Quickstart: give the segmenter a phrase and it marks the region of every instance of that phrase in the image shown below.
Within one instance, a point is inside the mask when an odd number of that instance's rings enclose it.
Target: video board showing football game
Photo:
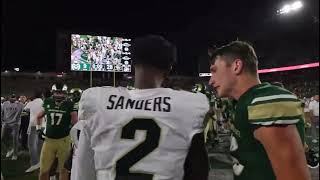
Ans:
[[[119,37],[97,36],[89,35],[71,34],[71,71],[91,71],[122,72],[131,72],[131,52],[130,54],[131,39],[128,39]]]

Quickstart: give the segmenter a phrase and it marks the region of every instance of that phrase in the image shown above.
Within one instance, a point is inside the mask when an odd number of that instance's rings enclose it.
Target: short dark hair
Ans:
[[[216,59],[215,58],[218,56],[222,56],[229,57],[227,63],[229,65],[236,59],[240,59],[243,61],[244,65],[244,70],[252,74],[256,74],[258,70],[258,60],[254,49],[249,43],[242,41],[234,41],[230,43],[219,48],[215,50],[210,59],[211,61]]]
[[[133,65],[141,64],[144,65],[148,65],[162,70],[169,71],[170,71],[172,67],[176,61],[177,51],[175,46],[161,36],[157,35],[148,35],[143,37],[137,38],[133,41],[132,50]]]

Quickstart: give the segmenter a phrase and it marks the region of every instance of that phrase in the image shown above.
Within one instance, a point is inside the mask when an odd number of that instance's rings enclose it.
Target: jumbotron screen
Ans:
[[[131,39],[117,37],[97,36],[89,35],[71,34],[71,71],[89,71],[126,72],[131,72],[131,52],[130,54]]]

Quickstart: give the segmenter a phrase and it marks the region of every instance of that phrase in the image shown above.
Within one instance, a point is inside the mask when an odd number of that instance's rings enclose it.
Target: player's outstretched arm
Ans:
[[[184,180],[206,180],[208,179],[209,167],[208,156],[204,141],[204,135],[203,133],[199,133],[194,135],[189,150],[184,166]]]
[[[37,118],[37,127],[39,127],[41,125],[42,121],[42,119],[45,115],[45,111],[43,109],[38,113]]]
[[[272,167],[275,173],[277,180],[310,180],[311,178],[308,170],[303,146],[297,130],[296,125],[284,125],[280,126],[263,126],[259,128],[254,131],[255,138],[259,140],[263,145],[267,153],[272,165]]]

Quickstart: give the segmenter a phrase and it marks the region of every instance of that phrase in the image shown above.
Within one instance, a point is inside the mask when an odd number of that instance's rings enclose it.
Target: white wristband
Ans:
[[[41,129],[41,125],[36,125],[36,130],[40,130]]]

